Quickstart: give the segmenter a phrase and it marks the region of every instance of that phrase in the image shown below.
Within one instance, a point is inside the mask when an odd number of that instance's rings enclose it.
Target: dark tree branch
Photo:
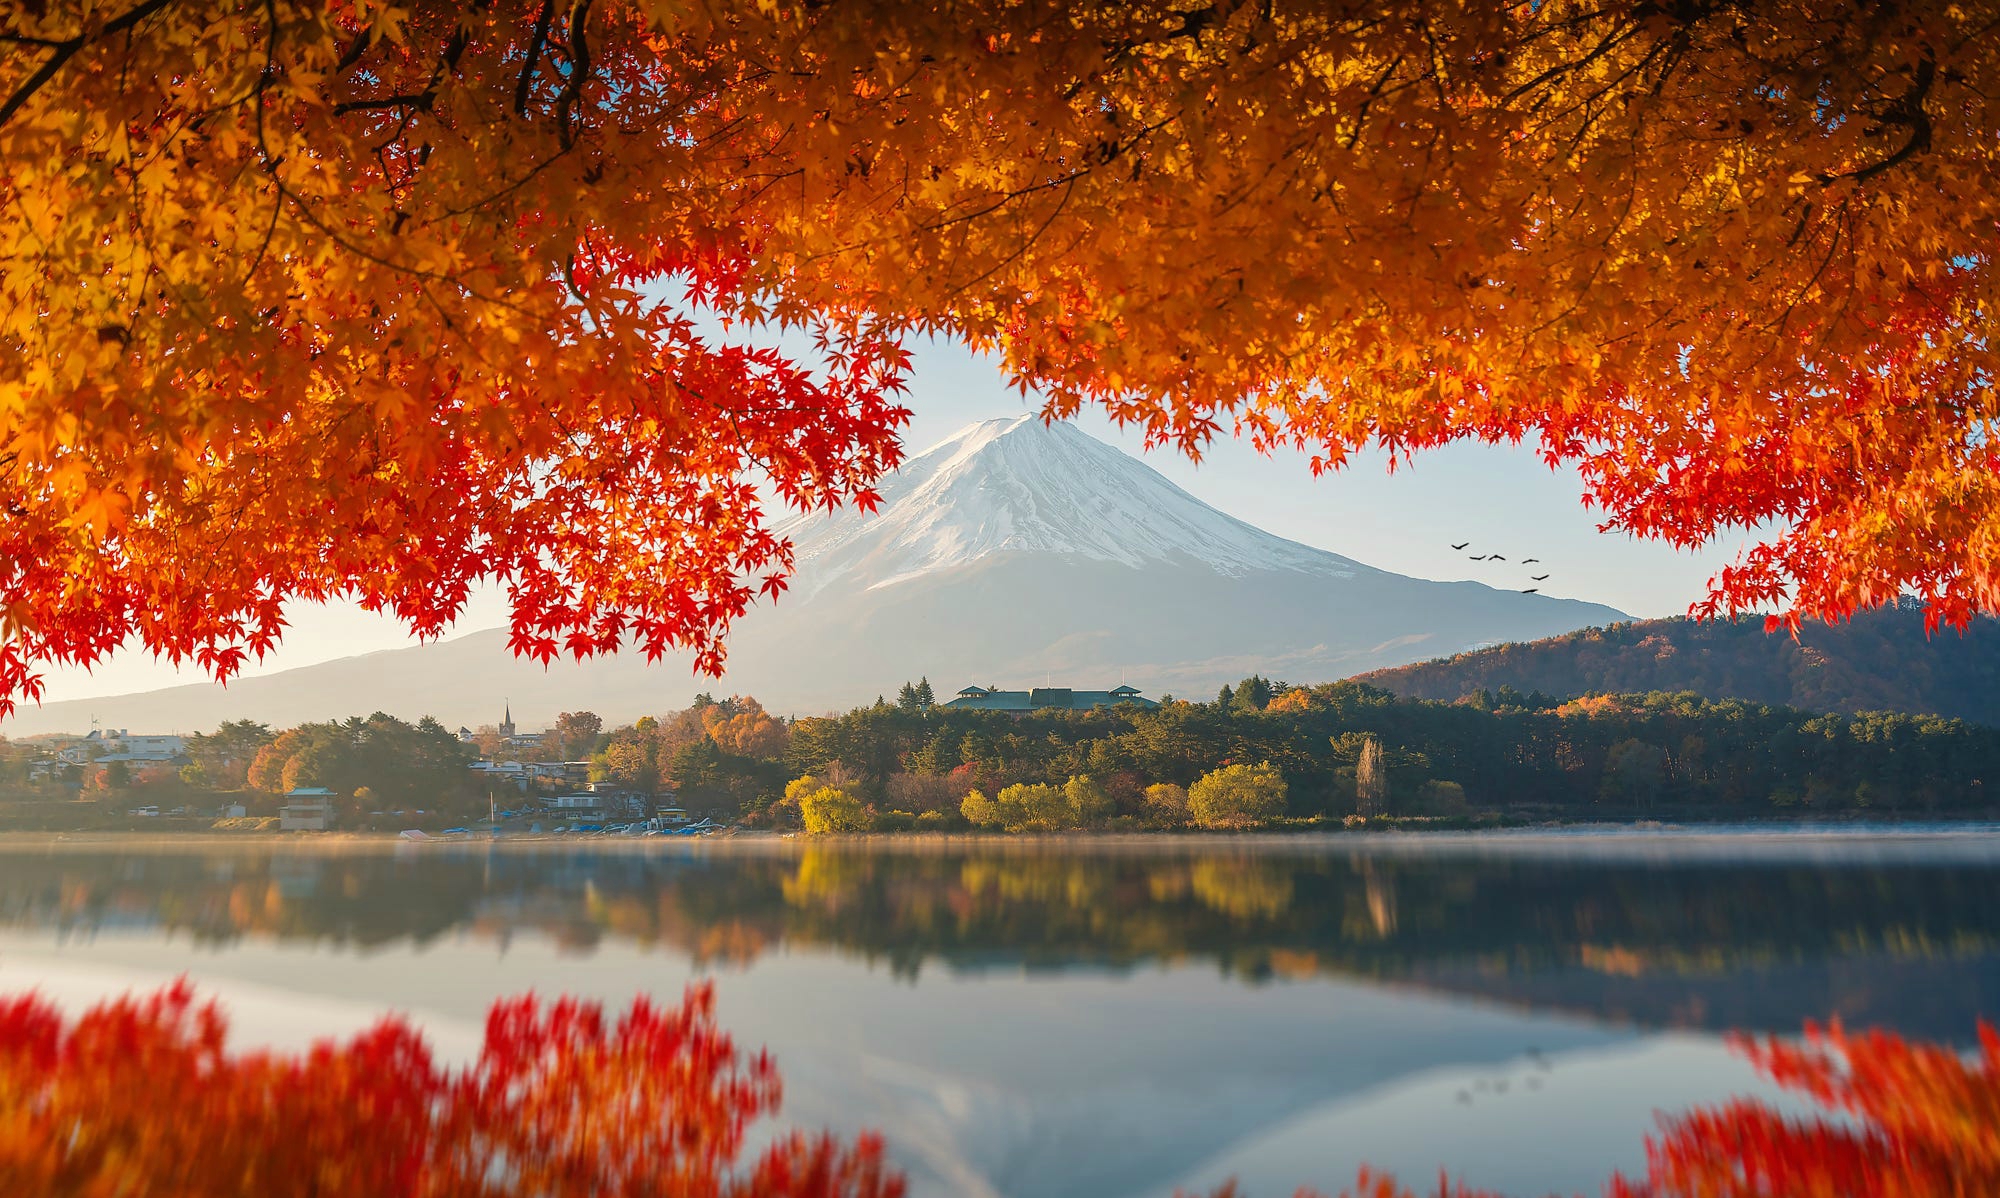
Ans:
[[[581,96],[581,89],[593,70],[586,34],[586,25],[592,0],[576,0],[569,17],[569,37],[571,68],[564,88],[557,101],[556,110],[558,139],[563,149],[571,149],[572,141],[569,119],[572,107]]]
[[[139,5],[107,23],[94,34],[84,33],[67,40],[26,39],[14,37],[8,39],[44,45],[51,50],[50,56],[0,107],[0,127],[4,127],[29,100],[56,75],[75,54],[96,38],[129,30],[141,21],[171,4],[175,0],[144,0]]]
[[[359,111],[412,108],[429,111],[433,108],[436,97],[436,87],[434,83],[421,93],[405,93],[382,97],[341,102],[333,110],[337,116]]]
[[[523,67],[516,87],[514,99],[514,110],[517,116],[525,117],[533,78],[543,51],[554,12],[554,0],[543,0],[528,46]]]
[[[343,74],[358,63],[370,45],[370,30],[365,28],[358,32],[342,54],[335,67],[335,74]]]
[[[445,78],[453,72],[469,44],[469,34],[466,24],[461,19],[434,68],[423,91],[414,93],[402,93],[384,97],[346,101],[334,107],[335,116],[357,111],[400,109],[405,113],[403,128],[407,128],[411,113],[415,111],[432,111],[440,88]]]
[[[1891,169],[1931,147],[1932,125],[1923,104],[1935,81],[1936,63],[1928,56],[1918,64],[1912,86],[1883,117],[1886,125],[1909,127],[1911,133],[1901,148],[1882,160],[1851,172],[1826,177],[1825,181],[1849,178],[1861,182]]]

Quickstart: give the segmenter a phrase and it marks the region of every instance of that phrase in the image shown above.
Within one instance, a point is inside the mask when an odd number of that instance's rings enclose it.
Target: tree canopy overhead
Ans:
[[[0,8],[0,503],[1,694],[34,694],[37,662],[91,662],[127,638],[225,674],[277,637],[283,600],[350,595],[436,633],[482,578],[511,588],[517,652],[690,649],[714,669],[727,623],[790,568],[764,505],[862,503],[898,459],[905,335],[942,332],[989,351],[1056,416],[1091,403],[1190,453],[1230,429],[1333,466],[1370,441],[1407,452],[1466,437],[1536,440],[1552,462],[1575,462],[1612,527],[1693,545],[1730,526],[1756,527],[1764,541],[1718,577],[1705,609],[1771,604],[1831,617],[1915,591],[1946,621],[2000,605],[2000,512],[1990,345],[2000,4],[1759,3],[1464,4],[871,0],[870,4],[512,0],[391,6],[358,0],[54,0]],[[804,327],[822,351],[812,363],[716,341],[691,316]]]

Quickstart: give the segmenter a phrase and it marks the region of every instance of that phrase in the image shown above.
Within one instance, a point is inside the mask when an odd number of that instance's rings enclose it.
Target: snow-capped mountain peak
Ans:
[[[798,574],[794,595],[811,595],[840,578],[847,586],[872,589],[1005,553],[1051,554],[1138,566],[1157,561],[1196,562],[1227,576],[1271,570],[1340,578],[1369,569],[1337,555],[1274,536],[1201,503],[1144,463],[1066,423],[1046,424],[1036,415],[977,422],[911,459],[881,486],[882,505],[874,515],[851,510],[794,517],[779,528],[796,546]]]

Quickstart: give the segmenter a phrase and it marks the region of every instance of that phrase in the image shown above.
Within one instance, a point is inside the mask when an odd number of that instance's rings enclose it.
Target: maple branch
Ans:
[[[553,0],[543,0],[525,56],[524,64],[516,86],[514,97],[514,110],[517,116],[525,117],[532,80],[542,53],[553,16]]]
[[[1369,112],[1374,103],[1382,96],[1383,90],[1405,61],[1406,56],[1399,54],[1375,81],[1355,112],[1349,137],[1346,142],[1346,149],[1353,151],[1364,129]]]
[[[556,107],[557,131],[559,141],[565,151],[571,147],[572,137],[569,126],[570,107],[580,98],[582,86],[592,73],[592,60],[585,32],[586,23],[593,0],[576,0],[569,18],[569,36],[571,56],[571,67],[565,87],[558,97]]]
[[[1073,175],[1067,181],[1055,207],[1034,232],[1022,241],[1006,256],[983,273],[956,289],[956,294],[961,294],[1004,270],[1022,257],[1047,231],[1066,207],[1074,191],[1077,177]]]
[[[352,39],[335,64],[334,74],[343,74],[359,62],[371,43],[370,30],[364,27]]]
[[[1593,48],[1580,59],[1560,61],[1500,97],[1502,105],[1510,104],[1562,76],[1586,68],[1627,41],[1643,32],[1643,24],[1636,21],[1620,29],[1616,29],[1604,35]]]
[[[74,55],[96,37],[129,30],[141,21],[171,4],[175,0],[144,0],[139,5],[107,23],[94,35],[84,34],[62,41],[26,38],[18,35],[10,35],[8,40],[44,45],[53,51],[50,56],[0,107],[0,128],[4,126],[37,92],[51,80]]]
[[[1885,125],[1900,125],[1909,127],[1910,135],[1902,147],[1886,158],[1854,171],[1822,177],[1825,183],[1847,177],[1860,182],[1891,169],[1931,146],[1932,126],[1923,104],[1935,81],[1935,62],[1929,56],[1919,62],[1911,89],[1896,101],[1882,119]]]
[[[455,70],[469,44],[470,37],[466,21],[459,20],[423,91],[415,93],[405,93],[373,99],[347,101],[334,106],[333,112],[336,116],[355,111],[401,108],[405,110],[404,128],[408,128],[408,109],[431,111],[444,78]],[[474,5],[474,11],[484,8],[483,4]]]
[[[344,115],[352,112],[389,109],[414,108],[426,111],[434,109],[436,90],[434,85],[419,93],[403,93],[389,96],[342,102],[334,107],[334,115]]]
[[[518,178],[507,182],[489,192],[478,195],[465,203],[445,206],[438,209],[439,218],[457,218],[480,211],[525,187],[544,172],[569,155],[571,151],[559,149],[556,153],[542,159]],[[419,228],[429,226],[435,221],[427,220],[420,223]]]

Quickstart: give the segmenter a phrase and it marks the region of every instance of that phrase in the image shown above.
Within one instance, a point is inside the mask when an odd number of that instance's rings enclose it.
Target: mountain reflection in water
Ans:
[[[165,932],[216,948],[247,938],[365,950],[469,937],[504,944],[525,933],[544,936],[569,953],[589,953],[607,941],[685,957],[697,966],[743,967],[776,950],[820,949],[913,982],[932,969],[973,977],[984,971],[1124,971],[1169,964],[1208,963],[1237,983],[1314,978],[1383,983],[1643,1028],[1795,1031],[1804,1020],[1834,1017],[1934,1039],[1969,1042],[1979,1016],[2000,1010],[2000,865],[1974,859],[1924,860],[1921,853],[1833,861],[1356,850],[1336,842],[1309,850],[1176,842],[1145,851],[1094,850],[1088,845],[958,845],[917,851],[853,845],[734,851],[728,846],[676,846],[657,852],[475,845],[329,853],[290,848],[0,853],[0,925],[72,939],[110,930]]]

